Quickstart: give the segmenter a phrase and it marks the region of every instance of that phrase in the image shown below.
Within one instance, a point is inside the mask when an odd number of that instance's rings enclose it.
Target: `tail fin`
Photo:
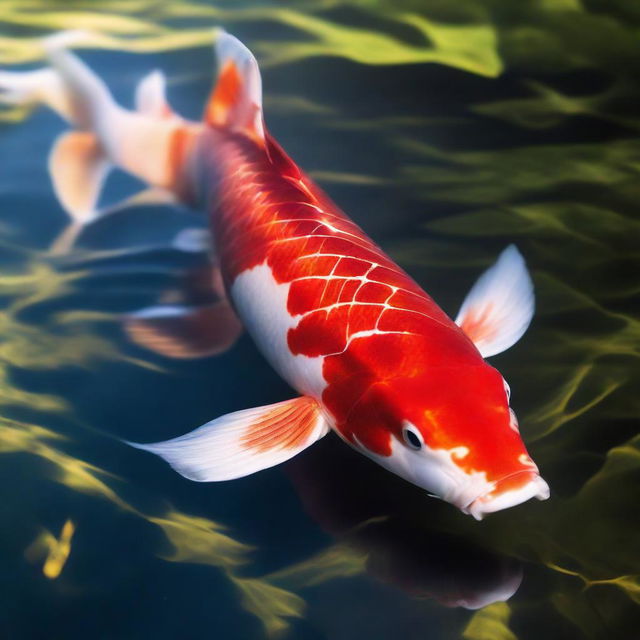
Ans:
[[[62,135],[56,140],[49,157],[49,171],[56,194],[62,206],[72,219],[74,226],[81,225],[91,218],[102,187],[110,168],[106,152],[95,130],[97,122],[107,117],[106,111],[115,109],[115,105],[105,85],[84,65],[74,56],[64,50],[64,46],[80,41],[88,35],[83,32],[62,32],[43,40],[43,47],[53,67],[26,72],[0,72],[0,102],[11,104],[45,104],[67,121],[76,130]]]
[[[261,78],[257,62],[249,49],[236,38],[223,30],[219,30],[215,44],[218,67],[218,78],[205,110],[204,121],[211,126],[227,128],[245,133],[264,147],[265,141],[265,132],[263,123]]]
[[[84,32],[62,32],[43,39],[43,46],[52,69],[57,73],[62,91],[69,109],[68,113],[70,122],[76,129],[93,131],[98,133],[101,125],[110,118],[117,107],[107,87],[98,76],[77,57],[65,48],[87,36]]]
[[[174,135],[183,122],[176,119],[159,118],[155,113],[142,113],[125,110],[116,104],[104,83],[78,58],[64,47],[65,41],[54,35],[54,39],[45,41],[50,63],[60,76],[72,107],[72,122],[76,128],[94,132],[106,156],[112,164],[140,178],[152,186],[170,188],[174,186],[175,177],[170,158]]]
[[[67,93],[58,74],[53,69],[39,69],[33,71],[17,72],[0,71],[0,104],[15,105],[32,105],[45,104],[67,121],[71,121],[71,107],[69,103]]]
[[[100,216],[97,205],[101,189],[111,168],[115,166],[136,176],[155,188],[152,193],[162,194],[162,190],[177,193],[183,188],[182,166],[193,137],[193,124],[185,122],[170,110],[164,96],[164,78],[157,72],[147,77],[137,91],[138,112],[127,111],[116,104],[105,84],[77,57],[64,47],[88,38],[85,32],[63,32],[45,39],[43,43],[51,68],[22,73],[0,72],[0,102],[12,104],[45,104],[61,115],[75,130],[61,135],[53,146],[49,159],[49,169],[55,192],[62,206],[72,219],[72,228],[65,231],[62,243],[56,243],[57,248],[69,249],[84,226]],[[161,195],[159,201],[166,202],[169,198]],[[102,211],[112,211],[115,207],[108,207]]]

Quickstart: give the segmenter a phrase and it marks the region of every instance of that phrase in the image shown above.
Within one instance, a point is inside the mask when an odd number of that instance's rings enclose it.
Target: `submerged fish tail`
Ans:
[[[0,101],[13,104],[43,104],[49,106],[70,124],[72,131],[61,134],[54,144],[49,159],[49,170],[57,197],[72,220],[72,227],[56,245],[58,251],[68,250],[83,226],[99,217],[97,205],[102,187],[111,168],[119,168],[141,179],[159,194],[158,201],[167,202],[169,193],[178,201],[184,194],[183,164],[199,125],[182,120],[169,109],[164,98],[164,78],[156,71],[141,82],[136,95],[137,111],[126,110],[117,104],[103,81],[67,47],[82,41],[86,34],[79,32],[64,32],[44,39],[43,44],[50,67],[23,73],[0,72]]]

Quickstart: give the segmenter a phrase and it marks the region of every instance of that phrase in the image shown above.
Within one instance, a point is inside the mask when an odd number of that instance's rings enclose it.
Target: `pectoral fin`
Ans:
[[[527,329],[533,317],[535,302],[532,282],[522,256],[514,245],[510,245],[500,255],[496,263],[481,275],[465,299],[455,321],[473,342],[484,358],[503,352],[517,342]]]
[[[322,415],[319,404],[312,398],[300,397],[294,399],[262,407],[235,412],[220,417],[183,436],[170,440],[146,445],[129,443],[133,446],[159,455],[179,473],[189,479],[202,482],[228,480],[245,476],[276,465],[293,457],[328,433],[329,427]]]

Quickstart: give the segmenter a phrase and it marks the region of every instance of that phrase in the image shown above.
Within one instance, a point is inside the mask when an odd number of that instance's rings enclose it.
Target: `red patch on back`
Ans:
[[[355,300],[359,302],[377,303],[382,304],[386,302],[394,291],[388,286],[383,284],[371,282],[366,282],[356,291]]]
[[[315,311],[303,316],[297,326],[289,331],[287,337],[289,348],[294,355],[304,355],[310,357],[316,357],[343,351],[347,343],[345,328],[348,308],[344,307],[338,307],[328,311]]]
[[[293,316],[311,312],[319,306],[318,301],[326,285],[326,281],[323,279],[315,278],[311,279],[297,280],[291,283],[291,287],[289,293],[287,310]]]
[[[344,256],[346,257],[341,258],[335,271],[335,276],[357,277],[365,275],[371,268],[371,263],[365,260]]]
[[[348,302],[353,300],[355,296],[358,289],[362,286],[362,282],[360,280],[348,279],[342,279],[341,277],[342,285],[339,301],[342,302]]]

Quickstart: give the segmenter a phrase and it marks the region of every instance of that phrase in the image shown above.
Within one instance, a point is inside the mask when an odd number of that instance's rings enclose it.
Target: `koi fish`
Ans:
[[[72,38],[68,33],[51,37],[44,42],[51,68],[0,75],[0,92],[5,102],[44,102],[64,117],[74,129],[55,142],[49,162],[55,192],[78,229],[100,215],[95,205],[109,169],[115,166],[143,180],[152,189],[136,200],[177,202],[208,212],[214,258],[207,277],[220,298],[215,304],[188,307],[160,305],[133,314],[127,321],[128,332],[140,342],[176,358],[217,352],[231,345],[244,326],[273,368],[301,395],[288,401],[223,415],[185,435],[167,441],[132,445],[160,456],[182,475],[194,481],[221,481],[245,476],[289,460],[332,430],[350,446],[392,472],[477,518],[533,498],[546,499],[550,491],[521,440],[507,382],[485,359],[511,347],[525,333],[534,312],[533,286],[523,258],[515,247],[510,245],[472,287],[454,322],[423,289],[330,200],[281,148],[264,125],[260,72],[254,56],[239,40],[221,30],[215,41],[219,73],[201,122],[187,121],[172,111],[164,95],[164,78],[158,71],[143,80],[137,91],[135,112],[118,106],[102,81],[65,47]]]

